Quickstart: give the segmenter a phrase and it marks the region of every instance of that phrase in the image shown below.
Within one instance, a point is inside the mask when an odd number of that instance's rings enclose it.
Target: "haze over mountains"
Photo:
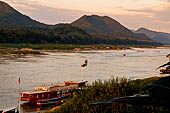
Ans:
[[[50,42],[51,44],[50,37],[51,37],[54,42],[55,43],[59,42],[60,43],[83,44],[103,44],[124,45],[155,45],[159,46],[163,44],[153,40],[144,34],[136,34],[134,33],[130,30],[122,25],[117,21],[109,17],[105,16],[99,16],[95,15],[87,16],[86,15],[75,21],[70,24],[64,25],[65,24],[47,25],[34,20],[27,16],[22,14],[7,4],[3,2],[0,1],[0,24],[1,29],[0,36],[0,43],[13,43],[13,40],[8,42],[7,38],[8,39],[12,40],[11,39],[15,40],[15,38],[13,37],[20,38],[15,41],[15,43],[29,43],[28,38],[25,37],[29,36],[33,41],[37,37],[41,38],[40,39],[36,39],[36,43],[45,43]],[[21,29],[17,27],[26,27],[24,28],[25,30],[23,35]],[[33,36],[30,36],[27,32],[34,34]],[[11,31],[8,33],[4,33],[4,32],[9,31]],[[22,37],[23,37],[27,38],[23,40]],[[3,33],[7,35],[2,36]],[[11,26],[7,28],[6,27],[6,26]],[[13,34],[9,34],[12,32],[13,32]],[[37,30],[32,30],[32,29],[36,29]],[[31,41],[31,43],[35,43],[33,42]],[[31,33],[30,31],[31,28]]]
[[[144,33],[145,34],[153,40],[163,43],[165,45],[170,45],[170,33],[157,32],[155,31],[149,30],[145,28],[140,28],[134,32],[137,33]]]

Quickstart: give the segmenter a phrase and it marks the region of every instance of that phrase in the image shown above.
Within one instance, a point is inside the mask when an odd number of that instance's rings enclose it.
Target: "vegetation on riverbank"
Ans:
[[[55,113],[123,113],[135,110],[144,110],[147,112],[163,112],[165,113],[169,111],[161,107],[145,106],[141,106],[140,108],[136,108],[133,106],[125,104],[116,104],[118,103],[112,104],[98,105],[90,107],[89,104],[107,99],[109,99],[119,97],[128,96],[136,94],[145,94],[149,91],[140,91],[139,89],[143,87],[145,85],[154,81],[158,79],[159,78],[151,78],[139,80],[134,80],[122,79],[114,78],[110,80],[102,82],[101,80],[96,81],[92,83],[93,84],[85,87],[85,88],[78,90],[75,91],[74,94],[73,98],[62,105],[57,109],[56,109]],[[134,113],[136,112],[131,112]]]
[[[24,48],[28,48],[36,50],[73,50],[77,48],[78,49],[84,50],[87,49],[97,49],[95,50],[111,49],[119,50],[126,49],[130,49],[130,47],[143,48],[155,48],[155,46],[130,46],[116,45],[118,46],[114,45],[106,45],[102,44],[92,45],[84,45],[68,44],[28,44],[24,43],[20,44],[8,43],[0,43],[0,48],[4,49],[13,48],[21,49]]]
[[[82,49],[82,50],[89,49],[98,49],[96,50],[103,49],[129,49],[129,46],[121,46],[105,45],[83,45],[67,44],[23,44],[25,43],[21,44],[14,44],[10,43],[4,44],[6,43],[0,43],[0,48],[6,49],[7,48],[18,48],[16,49],[28,48],[36,50],[67,50]],[[144,47],[148,47],[150,46],[146,46]]]
[[[23,49],[8,49],[10,48],[6,49],[8,48],[4,49],[0,48],[0,55],[39,55],[44,54],[38,51],[36,51],[29,49],[25,49],[27,48]]]

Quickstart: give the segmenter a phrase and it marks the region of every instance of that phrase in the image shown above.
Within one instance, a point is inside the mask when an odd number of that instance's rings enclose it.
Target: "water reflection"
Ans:
[[[39,107],[41,106],[31,105],[27,103],[24,104],[21,104],[20,107],[20,113],[40,113],[49,111],[49,109],[51,109],[56,106],[52,105],[48,106]]]

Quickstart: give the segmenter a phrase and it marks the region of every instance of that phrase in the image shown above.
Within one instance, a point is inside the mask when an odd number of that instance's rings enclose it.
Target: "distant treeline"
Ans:
[[[57,44],[80,44],[84,45],[95,44],[102,44],[121,45],[146,45],[159,46],[162,44],[151,41],[147,41],[143,40],[144,41],[139,40],[125,39],[115,39],[100,37],[96,38],[95,36],[90,35],[84,31],[76,27],[74,27],[68,24],[62,24],[60,25],[44,27],[33,27],[27,26],[23,27],[13,26],[0,25],[0,43],[23,43],[42,44],[50,43]]]

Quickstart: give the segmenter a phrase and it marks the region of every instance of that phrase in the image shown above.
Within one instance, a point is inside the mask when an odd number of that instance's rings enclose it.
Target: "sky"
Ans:
[[[170,0],[1,0],[7,3],[17,10],[25,15],[30,16],[31,18],[47,24],[68,23],[72,22],[84,15],[91,15],[93,14],[103,16],[108,16],[118,21],[127,28],[135,30],[141,27],[144,27],[151,30],[162,32],[166,32],[170,33]]]

